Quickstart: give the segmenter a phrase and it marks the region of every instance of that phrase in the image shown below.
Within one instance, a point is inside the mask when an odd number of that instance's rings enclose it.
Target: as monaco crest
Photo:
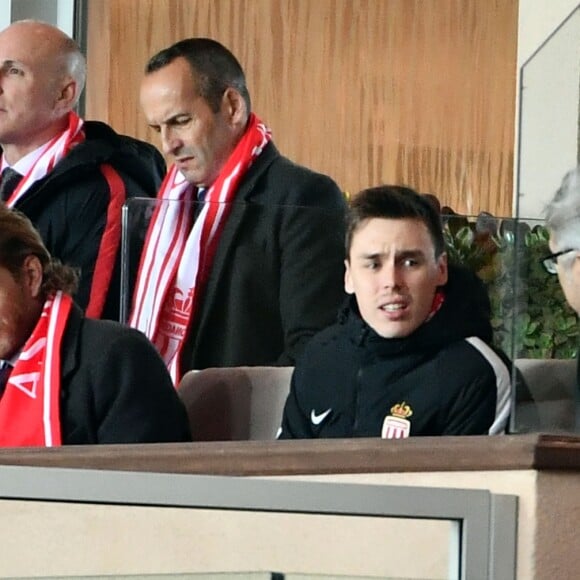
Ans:
[[[413,413],[413,412],[410,406],[404,402],[395,405],[390,409],[391,415],[386,416],[384,420],[381,433],[381,437],[387,439],[397,439],[410,437],[411,423],[408,419]]]

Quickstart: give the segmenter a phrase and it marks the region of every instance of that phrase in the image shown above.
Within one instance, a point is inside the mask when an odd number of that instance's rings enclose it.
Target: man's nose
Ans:
[[[396,263],[392,262],[385,262],[381,268],[380,279],[381,286],[385,288],[396,288],[400,287],[401,283],[401,274],[400,269]]]
[[[181,145],[181,141],[177,138],[175,134],[171,129],[167,128],[161,128],[161,138],[162,150],[165,155],[176,155]]]

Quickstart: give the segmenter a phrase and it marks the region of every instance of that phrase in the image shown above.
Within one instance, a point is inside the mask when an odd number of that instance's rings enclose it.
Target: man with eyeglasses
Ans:
[[[565,176],[560,187],[546,209],[546,224],[550,234],[550,248],[553,253],[543,259],[543,265],[549,273],[558,275],[559,281],[568,302],[576,312],[580,314],[580,165]]]

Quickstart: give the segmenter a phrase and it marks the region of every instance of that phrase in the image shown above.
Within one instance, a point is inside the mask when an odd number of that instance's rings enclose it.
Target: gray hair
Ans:
[[[86,61],[84,56],[79,50],[71,52],[67,56],[67,68],[69,73],[76,82],[77,88],[74,105],[72,106],[76,106],[84,89],[86,80]]]
[[[72,104],[73,108],[77,104],[84,89],[86,80],[86,60],[75,40],[69,38],[65,40],[62,53],[59,59],[59,68],[62,75],[72,77],[76,84],[76,89],[75,100]]]
[[[559,250],[574,249],[580,250],[580,165],[566,174],[561,185],[545,209],[546,225],[553,241]],[[571,263],[573,255],[561,257],[566,265]]]

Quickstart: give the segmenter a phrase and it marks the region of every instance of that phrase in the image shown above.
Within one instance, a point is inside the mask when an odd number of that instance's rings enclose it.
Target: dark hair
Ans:
[[[76,291],[78,284],[78,274],[75,269],[62,264],[57,260],[53,259],[43,243],[38,232],[27,217],[17,211],[8,209],[4,204],[0,202],[0,265],[8,270],[17,280],[21,277],[24,261],[28,256],[33,255],[37,257],[41,263],[43,270],[43,278],[41,291],[44,298],[54,295],[59,290],[71,294]]]
[[[384,185],[366,189],[354,196],[350,202],[347,216],[346,249],[346,257],[349,257],[353,236],[363,222],[372,218],[399,219],[417,219],[424,223],[428,230],[432,240],[436,257],[440,256],[445,250],[445,246],[440,217],[431,200],[411,189],[403,186]]]
[[[197,80],[197,92],[207,101],[213,112],[217,112],[220,107],[222,97],[227,88],[232,87],[240,93],[246,104],[248,115],[251,111],[251,101],[247,86],[244,72],[239,62],[231,52],[217,41],[207,38],[188,38],[180,41],[160,51],[150,59],[146,66],[145,73],[150,74],[168,65],[176,59],[182,57],[187,60]]]

